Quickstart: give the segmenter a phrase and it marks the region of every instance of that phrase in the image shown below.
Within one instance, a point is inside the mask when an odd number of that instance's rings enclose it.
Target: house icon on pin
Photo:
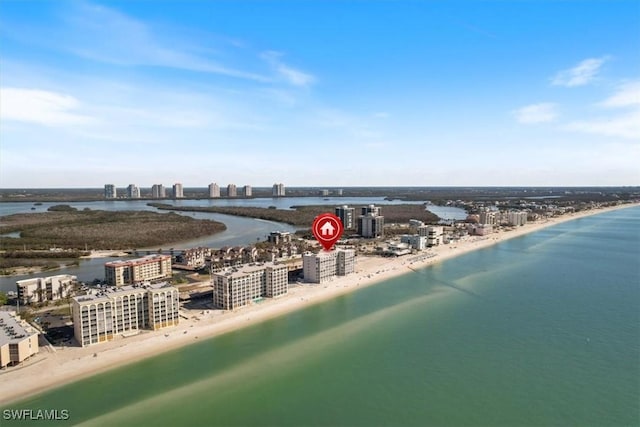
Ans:
[[[323,236],[331,236],[333,235],[335,231],[335,227],[332,225],[330,221],[326,221],[320,229]]]

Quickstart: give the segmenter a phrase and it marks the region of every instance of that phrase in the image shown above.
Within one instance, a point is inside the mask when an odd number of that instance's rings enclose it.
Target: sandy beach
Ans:
[[[288,295],[277,299],[270,299],[233,311],[212,310],[194,311],[180,310],[188,319],[181,319],[181,325],[159,331],[145,331],[133,337],[121,338],[111,342],[86,348],[74,347],[41,347],[40,353],[21,366],[0,371],[0,405],[5,405],[27,397],[92,375],[196,342],[232,331],[316,304],[373,284],[482,248],[564,222],[608,211],[636,206],[639,204],[628,204],[619,206],[568,214],[550,219],[531,223],[510,231],[503,231],[486,236],[473,236],[458,242],[433,248],[420,254],[394,258],[386,258],[358,256],[355,273],[324,284],[309,284],[291,286]]]

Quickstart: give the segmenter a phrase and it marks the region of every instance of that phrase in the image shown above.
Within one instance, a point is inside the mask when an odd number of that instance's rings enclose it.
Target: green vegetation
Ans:
[[[88,249],[118,250],[161,245],[209,235],[225,230],[226,226],[219,222],[208,220],[199,220],[174,213],[163,214],[143,211],[59,211],[51,212],[18,214],[1,217],[2,226],[0,230],[2,234],[20,231],[20,238],[0,237],[0,248],[9,251],[24,249],[31,250],[48,250],[52,247],[63,249],[83,250]]]
[[[47,211],[56,212],[73,212],[77,211],[77,209],[68,205],[53,205],[47,209]]]
[[[310,227],[315,217],[321,213],[330,212],[334,212],[335,206],[318,205],[312,206],[293,206],[291,210],[276,209],[273,207],[266,208],[250,207],[177,207],[169,204],[151,203],[147,205],[163,210],[186,211],[210,212],[268,220],[286,223],[298,226],[303,226]],[[383,214],[385,218],[385,223],[407,223],[411,219],[417,219],[429,223],[437,222],[439,219],[436,215],[426,210],[424,205],[420,204],[399,204],[397,205],[381,205]]]
[[[0,292],[0,306],[6,305],[8,301],[8,297],[6,293],[1,291]]]

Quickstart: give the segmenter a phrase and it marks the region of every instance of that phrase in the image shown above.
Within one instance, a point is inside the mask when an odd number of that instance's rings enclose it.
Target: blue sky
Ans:
[[[98,187],[105,184],[150,186],[155,183],[205,186],[209,183],[267,186],[280,181],[289,186],[596,185],[640,185],[640,2],[634,1],[267,1],[162,1],[3,1],[0,5],[0,187]]]

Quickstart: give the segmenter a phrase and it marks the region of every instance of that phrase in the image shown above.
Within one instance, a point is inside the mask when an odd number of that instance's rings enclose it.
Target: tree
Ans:
[[[0,306],[5,305],[6,305],[8,301],[8,297],[6,293],[1,291],[0,292]]]

